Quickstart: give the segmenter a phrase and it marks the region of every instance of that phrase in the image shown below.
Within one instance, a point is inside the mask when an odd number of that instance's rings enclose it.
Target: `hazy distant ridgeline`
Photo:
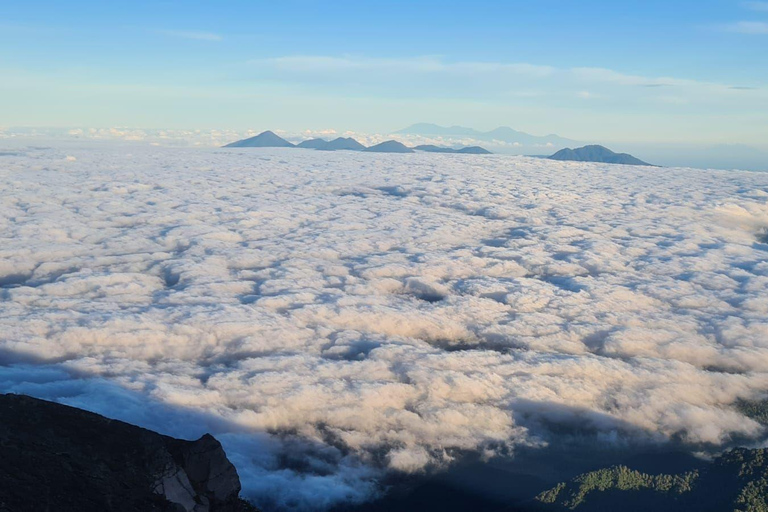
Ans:
[[[533,147],[551,147],[560,148],[575,144],[576,141],[552,134],[544,136],[533,135],[507,127],[501,127],[485,132],[460,126],[444,127],[428,123],[418,123],[396,132],[396,134],[412,135],[433,136],[448,138],[467,138],[480,141],[497,142]]]

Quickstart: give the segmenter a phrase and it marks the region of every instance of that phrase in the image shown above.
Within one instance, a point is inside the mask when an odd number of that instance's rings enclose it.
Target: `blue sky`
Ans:
[[[0,126],[126,126],[150,128],[321,129],[386,132],[420,121],[488,129],[502,124],[534,133],[557,133],[570,138],[640,142],[739,143],[766,145],[768,127],[768,2],[708,1],[627,2],[546,0],[534,2],[495,1],[349,2],[290,1],[167,2],[7,1],[0,13]]]

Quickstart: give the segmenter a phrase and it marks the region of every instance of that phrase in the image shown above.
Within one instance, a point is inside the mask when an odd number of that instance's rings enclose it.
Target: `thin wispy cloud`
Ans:
[[[768,12],[768,2],[760,1],[752,1],[750,2],[746,2],[742,5],[748,9],[755,11],[764,12]]]
[[[722,26],[722,30],[729,32],[753,35],[764,35],[768,34],[768,22],[746,21],[740,21]]]
[[[297,55],[254,60],[249,63],[257,65],[268,65],[285,71],[300,72],[355,70],[401,71],[405,72],[434,73],[446,72],[455,73],[475,73],[504,72],[541,77],[551,75],[556,69],[550,66],[521,63],[475,62],[446,62],[439,57],[431,56],[425,56],[401,58],[377,58],[346,56],[339,57],[327,56]]]
[[[157,30],[156,33],[167,36],[177,38],[201,41],[222,41],[222,36],[211,32],[199,31],[177,30]]]
[[[686,94],[695,91],[702,94],[719,94],[743,90],[730,84],[713,83],[681,78],[634,75],[610,69],[586,67],[563,68],[526,63],[474,61],[451,62],[436,56],[429,56],[394,58],[373,58],[357,56],[325,56],[297,55],[253,60],[248,63],[260,75],[271,75],[285,79],[293,78],[301,81],[320,80],[336,83],[353,82],[359,87],[372,80],[377,85],[393,80],[398,83],[404,76],[412,83],[417,79],[434,81],[442,78],[450,79],[449,84],[469,82],[474,83],[479,75],[484,78],[489,90],[500,85],[515,87],[534,85],[571,84],[579,90],[591,90],[582,88],[594,83],[606,87],[658,89],[663,88],[675,88]]]

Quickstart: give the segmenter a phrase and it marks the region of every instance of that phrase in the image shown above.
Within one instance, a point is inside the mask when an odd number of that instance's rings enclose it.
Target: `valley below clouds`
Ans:
[[[75,405],[170,434],[193,436],[208,430],[221,439],[242,477],[245,495],[268,510],[362,502],[382,492],[381,481],[388,475],[442,471],[467,454],[513,458],[517,449],[536,450],[570,437],[584,443],[625,447],[670,445],[693,453],[713,454],[735,444],[763,446],[765,428],[739,411],[738,401],[765,399],[768,381],[768,173],[639,167],[569,162],[500,155],[378,154],[281,149],[187,149],[88,141],[42,147],[12,146],[0,152],[0,391],[26,393]]]

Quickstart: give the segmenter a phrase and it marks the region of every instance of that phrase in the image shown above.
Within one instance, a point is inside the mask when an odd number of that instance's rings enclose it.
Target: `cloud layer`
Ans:
[[[733,409],[735,400],[759,398],[768,390],[768,267],[764,234],[768,226],[768,174],[622,167],[499,156],[379,155],[340,152],[217,150],[126,147],[92,143],[59,148],[17,148],[0,155],[0,361],[4,366],[3,390],[23,390],[109,412],[110,396],[126,394],[147,407],[126,407],[128,419],[169,431],[190,414],[226,440],[252,498],[286,508],[362,499],[376,492],[375,481],[388,471],[415,472],[444,467],[465,451],[513,455],[515,447],[544,445],[568,428],[607,442],[644,444],[677,441],[696,449],[722,446],[739,437],[760,438],[762,428]]]

